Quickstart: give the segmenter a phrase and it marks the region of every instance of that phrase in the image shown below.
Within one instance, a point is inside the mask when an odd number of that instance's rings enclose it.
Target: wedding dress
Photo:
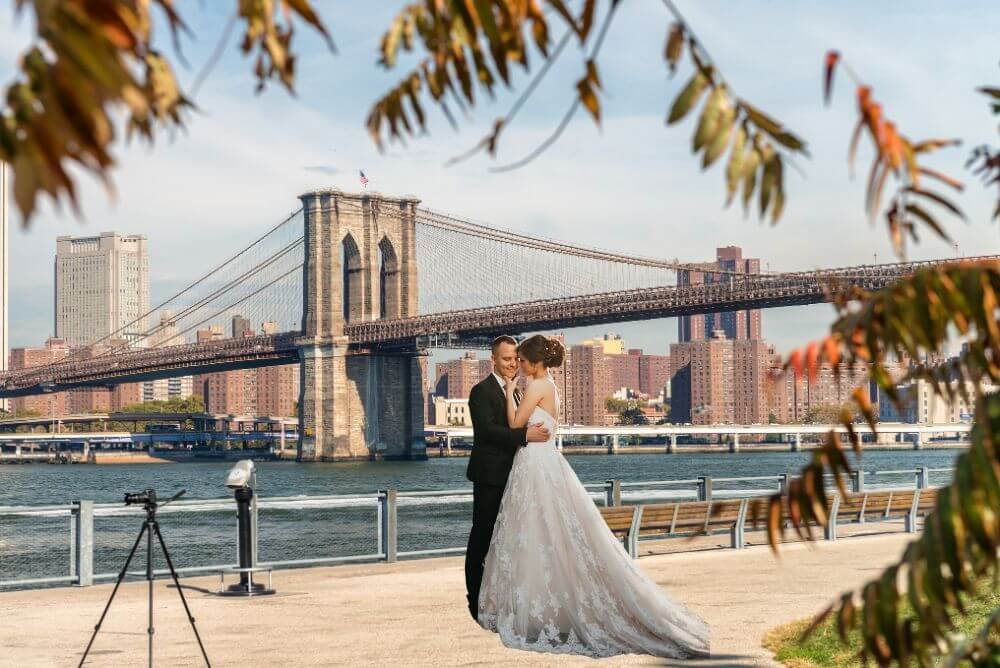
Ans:
[[[705,622],[669,596],[636,565],[606,525],[595,504],[555,444],[557,423],[551,414],[536,405],[528,422],[542,422],[552,435],[546,443],[530,443],[517,452],[503,497],[486,561],[479,602],[479,625],[498,633],[505,646],[519,649],[600,657],[629,653],[639,653],[672,658],[706,656],[709,651],[709,630]]]

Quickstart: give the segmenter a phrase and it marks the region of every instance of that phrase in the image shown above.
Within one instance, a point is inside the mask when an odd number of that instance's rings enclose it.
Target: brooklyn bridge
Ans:
[[[388,197],[372,192],[356,194],[332,189],[302,194],[299,209],[189,285],[110,336],[82,348],[60,362],[0,374],[0,398],[243,368],[300,363],[300,461],[367,458],[377,452],[386,457],[411,458],[424,456],[423,407],[427,349],[438,347],[478,347],[494,336],[619,322],[818,303],[850,286],[877,290],[921,267],[947,261],[869,265],[803,272],[741,273],[675,260],[631,256],[508,231],[426,209],[414,197]],[[268,333],[239,339],[191,342],[197,329],[238,314],[256,323],[268,322]]]

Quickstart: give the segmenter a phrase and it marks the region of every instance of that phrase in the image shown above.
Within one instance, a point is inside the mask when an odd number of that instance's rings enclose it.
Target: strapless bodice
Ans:
[[[530,443],[528,445],[554,445],[556,442],[556,436],[558,425],[556,419],[544,409],[539,406],[535,406],[529,420],[529,424],[542,423],[549,432],[550,436],[546,442]]]

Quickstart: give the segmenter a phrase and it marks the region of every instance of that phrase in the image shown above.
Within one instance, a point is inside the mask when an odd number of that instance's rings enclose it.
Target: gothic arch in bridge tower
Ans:
[[[400,287],[401,276],[398,258],[393,245],[386,234],[378,244],[379,288],[379,306],[378,313],[380,318],[400,318]]]
[[[300,461],[384,458],[425,458],[424,430],[426,354],[416,348],[416,340],[405,346],[368,346],[352,340],[352,334],[366,322],[409,317],[417,314],[416,197],[386,197],[374,192],[354,193],[328,189],[303,194],[304,247],[302,336],[299,340],[300,372]]]
[[[342,288],[342,312],[344,322],[356,322],[363,319],[364,309],[364,289],[365,273],[360,250],[352,234],[348,232],[344,237],[341,243]]]

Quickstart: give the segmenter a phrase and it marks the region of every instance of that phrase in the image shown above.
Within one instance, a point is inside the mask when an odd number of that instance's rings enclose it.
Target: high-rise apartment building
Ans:
[[[760,308],[730,312],[678,317],[678,342],[700,341],[710,339],[716,330],[721,330],[729,340],[755,340],[762,339],[762,322]],[[741,247],[728,246],[716,249],[716,261],[712,263],[704,263],[694,266],[708,270],[714,270],[740,274],[760,274],[760,259],[743,258]],[[678,272],[678,286],[697,285],[729,280],[727,275],[693,269]]]
[[[276,366],[256,369],[256,413],[261,416],[270,416],[291,417],[296,415],[296,403],[299,399],[300,373],[298,364]]]
[[[193,376],[183,376],[142,382],[142,402],[165,401],[174,398],[186,398],[194,394],[194,387]],[[180,332],[177,324],[169,310],[164,310],[160,315],[160,322],[156,328],[147,340],[150,347],[163,347],[184,344],[184,339]]]
[[[112,335],[124,339],[137,338],[147,325],[139,318],[149,310],[149,265],[146,237],[141,235],[122,235],[113,231],[90,237],[58,237],[56,244],[55,269],[55,334],[71,347],[86,345]]]
[[[70,352],[69,347],[63,339],[51,338],[46,341],[45,346],[38,348],[16,348],[11,350],[10,357],[10,369],[15,370],[47,365],[58,362],[66,358]],[[12,412],[20,414],[33,412],[46,417],[50,416],[57,417],[67,414],[69,406],[69,392],[57,392],[16,398],[12,400]]]
[[[231,334],[232,338],[244,338],[249,336],[253,336],[254,332],[252,324],[250,320],[240,315],[235,315],[232,317],[231,328]]]
[[[613,393],[606,355],[601,341],[589,341],[569,347],[562,374],[553,374],[553,378],[562,393],[562,405],[563,420],[568,424],[603,425],[606,411],[606,399]]]
[[[745,424],[764,423],[768,421],[767,379],[774,352],[763,340],[728,340],[721,330],[715,330],[712,339],[672,344],[670,352],[671,375],[671,418],[673,422],[697,424],[719,424],[734,423]]]
[[[468,352],[457,360],[436,363],[435,370],[434,396],[452,399],[467,399],[473,387],[492,372],[492,362],[490,358],[479,360],[474,352]]]

